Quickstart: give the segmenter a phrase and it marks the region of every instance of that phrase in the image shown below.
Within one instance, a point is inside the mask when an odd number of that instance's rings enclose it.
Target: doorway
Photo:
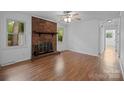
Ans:
[[[100,40],[99,38],[100,44],[99,42],[100,47],[99,51],[100,55],[104,53],[102,52],[105,52],[105,50],[110,48],[117,53],[117,56],[120,57],[120,18],[115,19],[111,20],[111,22],[105,21],[101,24],[100,25],[100,29],[99,27],[100,31],[99,29],[100,33]]]
[[[103,68],[101,69],[105,72],[103,73],[115,73],[112,75],[116,75],[116,73],[120,72],[115,68],[120,68],[119,62],[120,52],[120,18],[116,19],[111,19],[111,23],[110,21],[105,21],[101,24],[100,25],[100,31],[99,29],[100,33],[100,57],[99,55],[100,60],[100,64],[102,64]]]
[[[111,30],[106,30],[105,33],[105,50],[109,48],[110,50],[110,48],[114,50],[115,51],[117,51],[116,46],[117,46],[115,40],[116,42],[116,30],[113,30],[109,29]]]

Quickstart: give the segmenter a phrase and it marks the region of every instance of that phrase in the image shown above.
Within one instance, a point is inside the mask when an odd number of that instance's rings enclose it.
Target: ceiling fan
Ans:
[[[79,12],[69,11],[64,11],[62,15],[58,15],[60,16],[60,21],[65,21],[63,22],[69,23],[76,20],[81,20]]]

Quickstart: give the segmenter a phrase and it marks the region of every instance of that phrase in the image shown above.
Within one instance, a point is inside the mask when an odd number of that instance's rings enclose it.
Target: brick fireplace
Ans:
[[[53,53],[57,52],[56,47],[57,47],[56,43],[57,45],[57,35],[56,37],[57,33],[57,24],[54,22],[53,22],[46,20],[35,17],[32,17],[32,58],[35,58],[46,54]]]

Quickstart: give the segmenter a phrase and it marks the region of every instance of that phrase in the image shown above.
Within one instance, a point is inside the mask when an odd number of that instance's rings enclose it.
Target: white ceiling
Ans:
[[[118,11],[78,11],[80,14],[82,20],[91,20],[95,19],[100,20],[105,20],[109,19],[118,18],[120,16],[120,12]],[[28,11],[26,12],[27,11],[23,12],[26,13],[31,14],[31,15],[40,17],[51,20],[56,21],[58,20],[58,15],[62,15],[64,13],[61,11]]]
[[[98,20],[106,20],[110,19],[117,18],[120,16],[120,12],[118,11],[84,11],[86,12],[81,12],[82,19],[87,20],[97,19]]]

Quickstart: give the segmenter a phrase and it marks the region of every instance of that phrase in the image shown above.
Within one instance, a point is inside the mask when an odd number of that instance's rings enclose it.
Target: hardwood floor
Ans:
[[[86,80],[84,81],[103,80],[123,80],[118,61],[115,58],[112,62],[105,60],[104,56],[100,57],[92,56],[84,54],[77,53],[69,51],[65,51],[58,55],[53,55],[49,56],[39,59],[33,61],[29,61],[18,63],[11,65],[3,67],[2,68],[0,71],[0,80],[14,80],[12,81],[21,80],[32,81],[32,80],[36,81],[47,80],[56,80],[56,81],[60,80],[72,81],[70,80],[77,81],[77,80],[80,81]]]

